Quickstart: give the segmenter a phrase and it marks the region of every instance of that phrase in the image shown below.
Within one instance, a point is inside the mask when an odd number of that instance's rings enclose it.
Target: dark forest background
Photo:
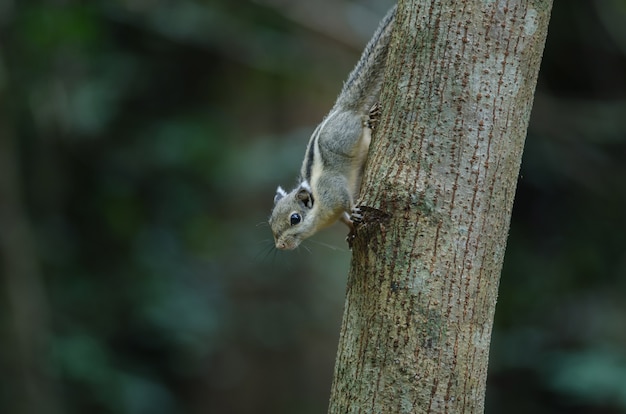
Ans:
[[[339,225],[314,237],[296,252],[275,252],[266,223],[276,185],[293,185],[309,134],[333,103],[342,83],[390,3],[373,1],[186,0],[4,1],[0,6],[0,413],[75,414],[323,413],[327,407],[350,254],[344,242],[346,230]],[[626,413],[626,0],[577,1],[555,0],[520,177],[502,280],[493,337],[487,400],[487,413]]]

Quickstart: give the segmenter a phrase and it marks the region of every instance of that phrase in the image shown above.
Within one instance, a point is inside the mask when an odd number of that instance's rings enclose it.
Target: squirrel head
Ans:
[[[313,234],[315,230],[310,214],[314,204],[313,196],[310,187],[304,180],[301,184],[289,193],[278,187],[274,200],[274,206],[269,220],[269,224],[274,237],[276,248],[283,250],[292,250],[299,246],[301,241]]]

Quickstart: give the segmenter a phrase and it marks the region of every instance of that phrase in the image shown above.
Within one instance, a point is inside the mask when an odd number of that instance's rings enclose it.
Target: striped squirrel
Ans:
[[[274,199],[274,205],[269,222],[275,241],[276,248],[283,250],[294,250],[301,242],[321,229],[341,220],[352,229],[353,225],[349,212],[359,214],[354,207],[354,200],[358,194],[363,169],[367,155],[379,96],[381,88],[389,43],[396,10],[396,5],[385,16],[344,85],[332,109],[314,131],[307,146],[298,184],[289,194],[279,186]]]

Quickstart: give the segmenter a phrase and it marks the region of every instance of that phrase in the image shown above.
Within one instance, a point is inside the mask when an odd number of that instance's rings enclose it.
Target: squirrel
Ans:
[[[369,147],[372,130],[378,114],[377,101],[381,90],[392,26],[395,20],[396,6],[393,6],[382,20],[378,28],[366,46],[361,57],[345,83],[333,107],[314,131],[308,143],[297,186],[289,193],[278,186],[269,223],[273,234],[276,248],[283,250],[293,250],[305,239],[340,219],[353,231],[353,224],[349,212],[359,217],[354,202],[360,188],[361,178]]]

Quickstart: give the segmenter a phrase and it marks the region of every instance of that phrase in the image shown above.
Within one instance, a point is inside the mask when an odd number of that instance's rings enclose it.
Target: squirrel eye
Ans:
[[[292,226],[300,223],[301,221],[301,216],[297,213],[293,213],[290,217],[290,223]]]

